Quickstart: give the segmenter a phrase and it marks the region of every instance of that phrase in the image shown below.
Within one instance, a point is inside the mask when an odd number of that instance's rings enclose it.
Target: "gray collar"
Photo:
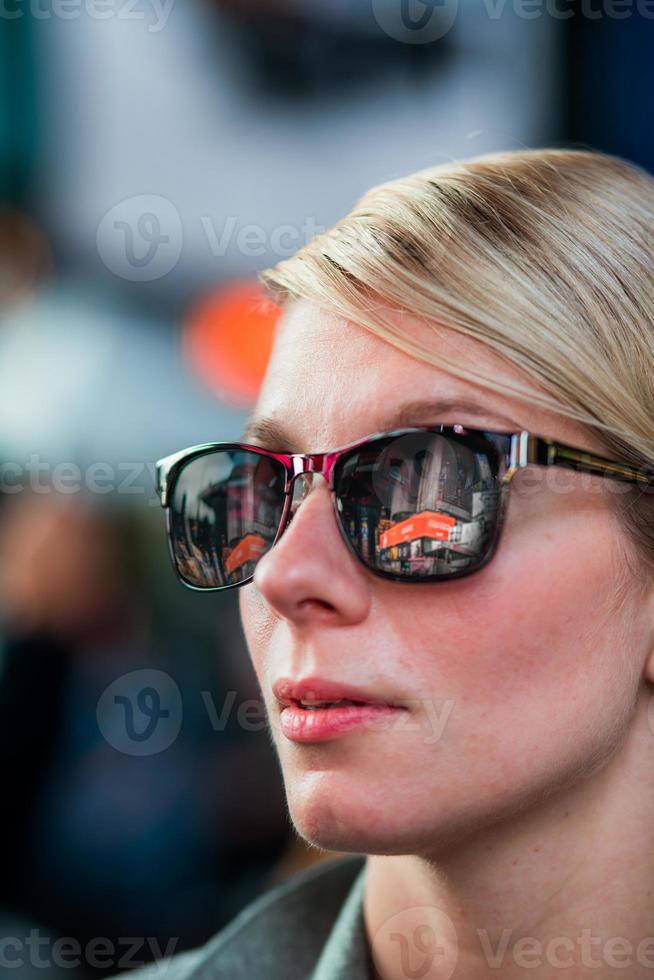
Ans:
[[[363,901],[366,867],[365,863],[353,884],[333,926],[314,970],[309,980],[367,980],[371,979],[369,944],[366,936],[363,912]]]
[[[363,854],[323,862],[296,875],[261,896],[246,908],[202,948],[164,960],[135,974],[133,980],[251,980],[254,976],[261,980],[369,980],[374,976],[364,922],[363,903],[366,863]]]

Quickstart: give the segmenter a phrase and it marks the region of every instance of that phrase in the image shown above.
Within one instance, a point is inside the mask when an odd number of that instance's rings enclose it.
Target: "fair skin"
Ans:
[[[379,975],[387,980],[503,977],[642,977],[654,969],[654,943],[637,945],[654,934],[654,782],[651,771],[654,712],[648,713],[654,678],[654,596],[632,583],[626,565],[629,543],[603,489],[608,482],[555,468],[535,474],[531,466],[514,477],[502,542],[491,562],[475,574],[446,583],[410,585],[380,579],[355,560],[339,534],[326,483],[318,478],[277,545],[260,560],[252,582],[238,591],[243,625],[282,768],[291,818],[298,833],[312,845],[336,851],[368,854],[364,906],[365,925]],[[413,419],[413,424],[455,423],[500,431],[529,431],[607,455],[581,425],[525,401],[494,393],[412,358],[369,332],[303,301],[290,306],[278,332],[255,414],[281,422],[294,444],[266,448],[310,452],[330,450],[381,430],[394,407],[411,400],[463,396],[482,404],[482,414],[440,413]],[[321,743],[297,743],[283,736],[271,684],[282,675],[298,679],[316,675],[371,690],[382,700],[405,699],[410,725],[360,728]],[[403,326],[416,340],[500,379],[530,381],[482,344],[442,326],[437,332],[416,318],[404,317]]]

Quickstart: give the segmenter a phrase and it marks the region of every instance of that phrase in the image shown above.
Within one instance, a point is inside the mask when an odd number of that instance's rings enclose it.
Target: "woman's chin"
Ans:
[[[368,827],[363,827],[352,824],[348,818],[348,822],[335,822],[328,819],[315,819],[307,820],[296,817],[291,811],[291,818],[296,831],[308,844],[324,850],[344,853],[395,854],[413,853],[415,848],[402,842],[404,838],[391,830],[378,829],[373,831]]]
[[[332,769],[289,774],[285,773],[287,804],[290,817],[296,832],[311,845],[333,851],[386,855],[420,854],[431,860],[450,852],[452,848],[476,837],[507,817],[511,819],[520,808],[520,801],[495,791],[482,800],[461,792],[464,788],[451,785],[447,795],[424,784],[417,787],[389,778],[388,773],[376,774],[372,771],[365,777],[360,773]]]
[[[347,792],[344,787],[338,792],[315,789],[310,792],[293,792],[288,798],[289,815],[297,833],[311,845],[331,851],[374,854],[406,854],[421,850],[422,831],[407,817],[407,809],[401,798],[386,798],[382,804],[360,784]]]

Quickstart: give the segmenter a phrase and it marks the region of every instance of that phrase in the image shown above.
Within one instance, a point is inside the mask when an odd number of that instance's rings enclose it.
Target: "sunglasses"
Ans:
[[[654,478],[633,467],[527,432],[502,433],[454,425],[409,427],[373,435],[326,453],[279,453],[243,443],[214,443],[191,447],[157,462],[158,493],[167,516],[167,533],[173,565],[181,581],[191,589],[216,591],[238,587],[252,581],[258,561],[272,548],[289,525],[305,492],[301,487],[321,473],[330,489],[338,528],[351,554],[373,574],[399,583],[429,583],[462,577],[480,570],[496,551],[505,519],[510,481],[519,468],[529,465],[565,467],[626,482],[654,485]]]

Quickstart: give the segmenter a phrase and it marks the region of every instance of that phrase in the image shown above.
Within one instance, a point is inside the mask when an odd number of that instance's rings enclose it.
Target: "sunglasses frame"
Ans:
[[[320,474],[327,480],[339,529],[348,549],[362,566],[376,576],[410,585],[433,584],[439,581],[448,581],[474,574],[486,565],[496,552],[505,521],[511,480],[518,470],[530,464],[542,466],[559,466],[626,482],[654,486],[654,475],[648,476],[635,467],[524,430],[503,432],[460,425],[441,424],[406,427],[386,432],[377,432],[333,450],[319,453],[279,453],[254,445],[238,442],[223,442],[198,444],[165,457],[156,462],[157,492],[167,516],[166,526],[169,549],[175,572],[182,583],[192,591],[213,592],[241,587],[253,581],[254,572],[239,582],[216,586],[197,586],[187,581],[178,569],[172,542],[172,521],[170,503],[177,478],[184,467],[197,458],[222,450],[238,450],[256,453],[281,463],[285,470],[284,505],[279,526],[269,550],[275,545],[290,523],[295,480],[304,474]],[[499,455],[499,465],[494,476],[498,481],[500,491],[498,512],[492,539],[484,559],[472,569],[463,569],[444,575],[424,576],[414,580],[372,567],[356,551],[342,523],[333,479],[334,469],[341,456],[382,438],[394,438],[421,432],[442,434],[450,438],[472,436],[486,439],[495,456]],[[500,449],[504,439],[504,450]]]

